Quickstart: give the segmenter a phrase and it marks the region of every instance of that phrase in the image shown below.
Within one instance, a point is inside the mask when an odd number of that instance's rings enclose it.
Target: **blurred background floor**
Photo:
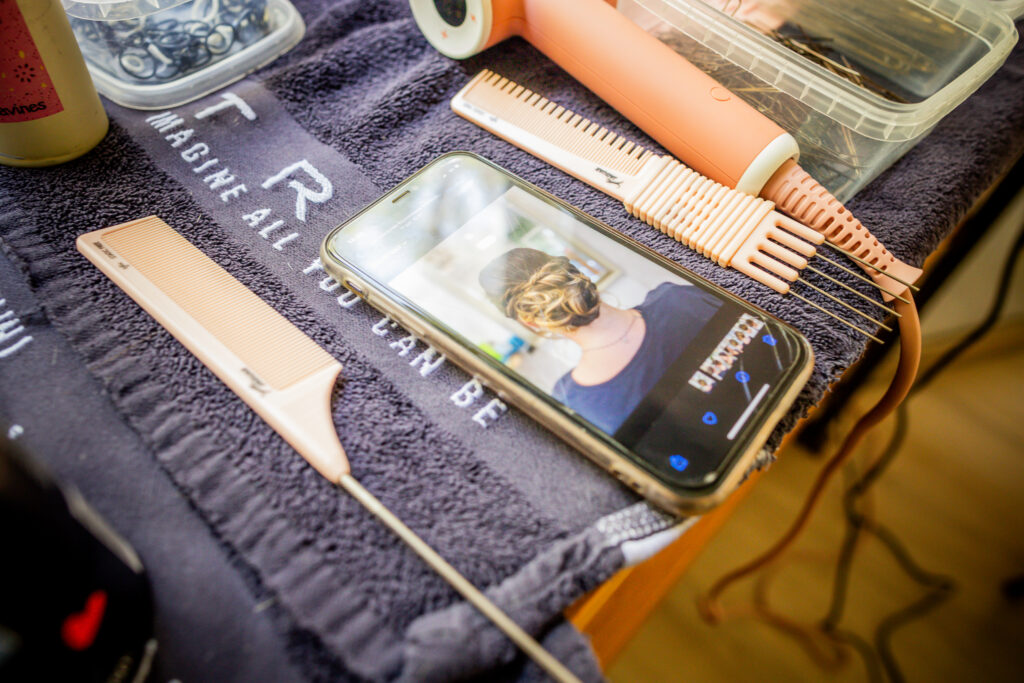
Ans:
[[[878,520],[892,529],[923,568],[953,578],[958,588],[951,598],[922,619],[907,624],[892,637],[892,649],[907,681],[1020,681],[1024,675],[1024,599],[1009,602],[1000,591],[1005,580],[1024,575],[1024,258],[1018,263],[1006,309],[998,326],[909,401],[909,432],[896,460],[869,496]],[[780,454],[779,461],[757,485],[735,514],[607,671],[612,681],[863,681],[868,679],[864,663],[852,650],[845,666],[835,671],[820,668],[793,638],[750,618],[736,618],[714,627],[702,622],[695,608],[696,597],[722,575],[766,549],[792,521],[818,470],[856,419],[882,394],[894,370],[891,362],[879,369],[832,428],[832,442],[818,453],[809,453],[792,439]],[[1009,247],[1024,224],[1023,192],[931,305],[925,317],[925,368],[985,315]],[[771,605],[784,615],[810,623],[822,620],[828,608],[836,558],[845,531],[840,496],[851,471],[833,483],[809,530],[780,564],[770,586]],[[864,537],[855,559],[843,627],[870,641],[881,619],[920,598],[925,591],[908,578],[877,539]],[[895,424],[891,417],[866,439],[850,469],[858,473],[885,448]],[[755,580],[746,578],[724,594],[725,609],[741,609],[752,600]]]

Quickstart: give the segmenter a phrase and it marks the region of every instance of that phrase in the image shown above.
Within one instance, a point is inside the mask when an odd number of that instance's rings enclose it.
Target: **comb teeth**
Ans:
[[[775,211],[773,202],[729,188],[701,175],[670,156],[658,156],[628,142],[584,118],[487,69],[475,77],[451,100],[452,109],[459,115],[618,200],[634,216],[722,266],[735,269],[782,294],[789,293],[866,336],[879,342],[872,333],[791,291],[791,285],[798,282],[883,329],[890,329],[885,324],[800,277],[806,267],[890,314],[896,312],[809,265],[825,236]]]
[[[496,73],[485,69],[476,76],[461,93],[467,102],[497,115],[528,132],[574,154],[587,159],[607,169],[628,175],[635,175],[652,154],[644,148]]]
[[[284,389],[337,362],[306,335],[232,276],[157,217],[150,217],[102,232],[101,239],[137,271],[161,290],[197,322],[215,336],[261,379],[275,389]]]

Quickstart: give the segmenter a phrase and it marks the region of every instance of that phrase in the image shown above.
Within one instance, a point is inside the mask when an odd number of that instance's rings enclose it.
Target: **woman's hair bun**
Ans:
[[[564,256],[552,256],[539,250],[528,248],[515,248],[496,258],[481,270],[478,280],[490,300],[510,318],[548,329],[574,329],[588,324],[599,316],[600,298],[595,284]]]

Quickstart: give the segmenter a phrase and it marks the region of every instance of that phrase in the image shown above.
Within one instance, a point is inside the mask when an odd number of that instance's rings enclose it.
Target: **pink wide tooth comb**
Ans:
[[[887,325],[800,277],[802,269],[814,271],[888,313],[893,310],[811,266],[808,260],[818,255],[816,247],[825,241],[824,235],[775,210],[772,202],[732,189],[699,174],[669,155],[657,156],[642,147],[487,69],[473,78],[451,101],[453,111],[500,137],[619,200],[631,214],[724,267],[731,267],[782,294],[790,294],[872,339],[880,341],[867,330],[793,291],[794,283],[809,287],[859,316],[888,330]],[[877,286],[872,280],[829,259],[824,259],[858,278]]]

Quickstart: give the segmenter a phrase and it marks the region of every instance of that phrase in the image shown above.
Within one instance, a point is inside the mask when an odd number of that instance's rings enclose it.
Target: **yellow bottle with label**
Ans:
[[[61,163],[82,155],[97,145],[107,132],[108,121],[62,6],[59,0],[0,0],[0,163],[15,166],[43,166]]]

